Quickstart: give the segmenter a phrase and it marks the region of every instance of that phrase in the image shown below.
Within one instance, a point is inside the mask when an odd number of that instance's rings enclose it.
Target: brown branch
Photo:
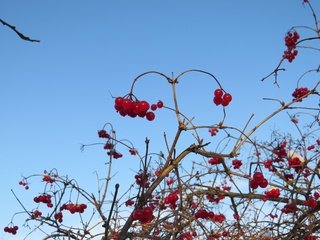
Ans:
[[[32,39],[27,36],[23,34],[19,31],[16,28],[16,27],[8,23],[1,19],[0,18],[0,23],[1,23],[5,26],[9,27],[12,30],[23,40],[31,42],[40,42],[40,40]]]

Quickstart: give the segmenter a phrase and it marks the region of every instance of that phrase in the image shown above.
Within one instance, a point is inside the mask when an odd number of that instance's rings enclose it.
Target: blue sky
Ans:
[[[0,4],[0,18],[8,22],[31,38],[40,39],[41,43],[32,43],[20,40],[9,28],[0,25],[0,112],[1,120],[0,129],[1,199],[1,209],[0,228],[10,223],[11,213],[22,210],[10,192],[11,187],[23,195],[17,184],[21,176],[56,168],[63,174],[67,174],[89,188],[95,188],[95,170],[103,172],[105,153],[98,147],[87,148],[84,152],[79,151],[81,143],[99,142],[96,133],[107,121],[113,124],[120,138],[128,138],[142,149],[145,137],[149,136],[154,152],[160,151],[163,146],[163,132],[170,132],[176,127],[173,114],[165,111],[159,112],[155,121],[150,122],[140,119],[121,118],[114,112],[112,95],[121,96],[128,93],[133,79],[142,72],[156,70],[170,76],[172,72],[176,75],[187,69],[200,69],[211,72],[220,80],[225,89],[233,94],[234,100],[228,109],[228,124],[240,127],[245,124],[251,113],[256,113],[256,122],[277,106],[273,103],[262,101],[263,97],[290,99],[298,76],[311,67],[309,63],[318,58],[306,50],[291,64],[285,64],[289,71],[281,74],[280,89],[274,86],[271,79],[262,83],[260,79],[275,67],[284,49],[283,37],[289,28],[296,25],[312,25],[313,21],[309,9],[303,6],[302,0],[234,1],[230,0],[216,1],[167,1],[45,1],[33,0],[29,1],[3,0]],[[213,90],[217,87],[211,79],[203,75],[190,74],[180,83],[178,95],[182,110],[204,123],[215,123],[215,117],[221,113],[212,104]],[[151,102],[162,100],[169,106],[173,106],[170,89],[163,79],[149,76],[136,83],[136,95]],[[119,179],[138,170],[138,163],[124,158],[115,163]],[[266,132],[281,125],[278,121],[265,128]],[[0,230],[0,240],[11,239]],[[319,2],[313,0],[316,9],[320,8]]]

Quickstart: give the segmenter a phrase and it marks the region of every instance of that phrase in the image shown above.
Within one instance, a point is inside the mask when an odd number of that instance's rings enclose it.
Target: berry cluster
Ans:
[[[216,214],[211,211],[208,212],[208,211],[204,209],[200,209],[194,214],[195,218],[207,219],[211,220],[215,222],[222,223],[226,219],[225,215],[221,214]]]
[[[98,133],[99,138],[108,138],[109,140],[110,136],[106,131],[107,130],[101,129],[103,130],[99,130]]]
[[[112,150],[107,152],[107,155],[110,156],[111,156],[115,159],[117,159],[123,157],[123,155],[115,150],[113,148]]]
[[[162,108],[163,106],[163,102],[159,100],[156,104],[152,104],[150,109],[153,111],[149,111],[150,107],[150,105],[147,101],[143,100],[141,101],[137,100],[133,100],[129,98],[119,97],[118,96],[115,100],[115,106],[114,106],[118,113],[122,116],[129,116],[133,118],[137,116],[142,117],[142,118],[146,117],[147,120],[152,121],[155,119],[155,115],[154,111],[158,108]]]
[[[83,213],[84,211],[87,207],[87,205],[82,203],[83,204],[66,203],[68,204],[64,204],[60,207],[60,211],[67,210],[72,214],[77,213]]]
[[[214,96],[213,101],[216,105],[220,105],[220,104],[225,107],[226,106],[228,106],[232,99],[232,95],[228,93],[224,93],[222,89],[216,89],[214,92]]]
[[[305,202],[303,203],[311,209],[315,209],[316,208],[318,204],[316,200],[313,198],[308,198],[310,199],[303,201]]]
[[[299,38],[300,38],[299,34],[295,31],[291,31],[287,33],[285,37],[285,44],[287,48],[284,52],[283,57],[283,59],[287,59],[290,62],[292,62],[295,58],[297,56],[298,52],[296,49],[296,44]]]
[[[46,204],[49,208],[53,207],[52,201],[51,200],[52,196],[49,194],[44,194],[40,195],[36,197],[33,200],[35,201],[33,202],[40,203],[40,202]]]
[[[42,180],[45,182],[50,183],[51,183],[51,184],[55,182],[55,179],[49,175],[44,175]]]
[[[239,169],[242,165],[242,160],[236,159],[235,158],[232,162],[233,168],[235,169]]]
[[[218,157],[214,157],[208,160],[208,162],[209,164],[214,165],[220,164],[222,161],[222,159]]]
[[[149,188],[150,185],[149,180],[149,175],[144,173],[145,172],[140,172],[140,173],[135,175],[136,183],[140,186],[145,188]]]
[[[289,203],[284,206],[281,210],[281,212],[285,213],[286,214],[295,213],[297,210],[297,203],[294,201],[293,201]]]
[[[207,194],[207,196],[206,196],[210,203],[211,202],[218,203],[226,197],[220,194],[217,195],[213,194]]]
[[[301,102],[303,97],[310,93],[310,90],[309,89],[305,87],[300,87],[302,88],[296,88],[292,94],[292,96],[295,98],[292,100],[295,100],[299,102]],[[297,100],[298,99],[300,100]]]
[[[177,202],[179,198],[177,193],[176,192],[172,192],[167,196],[166,196],[164,200],[165,202],[165,204],[169,204],[171,209],[175,209],[176,207],[176,202]]]
[[[18,227],[19,226],[14,226],[10,227],[6,226],[8,227],[4,227],[4,232],[10,233],[14,235],[17,233]]]
[[[277,188],[272,188],[267,191],[265,191],[265,196],[270,199],[278,198],[280,195],[280,190]]]
[[[134,201],[132,199],[128,199],[125,203],[125,206],[130,206],[134,205]]]
[[[275,172],[276,170],[273,166],[273,161],[269,159],[267,161],[266,159],[263,163],[264,167],[270,171],[271,172]]]
[[[211,136],[216,136],[216,135],[219,131],[219,129],[217,128],[210,128],[209,131]]]
[[[42,212],[38,210],[36,210],[32,212],[32,217],[31,215],[32,219],[38,218],[42,216]]]
[[[260,186],[261,188],[265,188],[269,185],[268,184],[267,178],[266,180],[261,172],[255,172],[253,175],[252,180],[250,182],[250,186],[252,189],[256,189]]]
[[[20,182],[19,180],[19,185],[22,186],[27,190],[29,189],[29,185],[28,184],[25,180],[21,180]]]
[[[136,209],[132,214],[132,219],[134,220],[138,220],[143,224],[145,224],[151,222],[154,218],[153,211],[152,207],[148,206],[141,209]]]
[[[302,169],[302,166],[303,162],[298,158],[300,157],[292,157],[288,159],[288,162],[289,168],[293,168],[297,173]]]
[[[285,160],[283,159],[287,157],[287,149],[286,151],[287,142],[285,141],[281,143],[278,146],[273,149],[273,153],[277,156],[276,157],[274,160],[274,162],[282,162]]]
[[[61,212],[59,212],[54,215],[54,219],[61,223],[63,220],[63,213]]]

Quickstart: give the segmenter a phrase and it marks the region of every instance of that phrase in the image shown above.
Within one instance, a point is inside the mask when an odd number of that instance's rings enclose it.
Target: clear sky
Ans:
[[[19,194],[23,194],[18,185],[21,176],[57,168],[61,174],[67,174],[95,192],[95,170],[102,172],[106,158],[103,150],[98,147],[87,148],[84,152],[80,151],[80,144],[99,142],[96,132],[108,121],[113,124],[120,138],[128,138],[142,149],[145,136],[150,138],[153,151],[159,152],[163,146],[162,133],[176,127],[172,113],[165,111],[159,112],[155,121],[150,122],[140,119],[121,118],[114,110],[111,95],[122,96],[128,93],[133,79],[142,72],[156,70],[168,75],[195,68],[211,72],[220,80],[225,89],[233,94],[234,100],[228,109],[228,124],[243,127],[251,113],[256,113],[256,122],[278,105],[274,103],[262,101],[263,97],[290,99],[292,90],[296,84],[297,76],[310,68],[310,62],[318,57],[307,51],[303,52],[294,63],[284,65],[290,70],[280,75],[280,89],[273,85],[273,79],[261,83],[261,78],[273,70],[280,58],[284,49],[283,37],[290,26],[314,24],[309,9],[303,6],[302,0],[270,0],[266,1],[246,0],[219,0],[187,1],[183,0],[141,1],[79,1],[1,0],[0,5],[0,18],[8,22],[30,38],[39,39],[41,43],[32,43],[21,40],[11,29],[0,25],[0,158],[1,206],[0,229],[10,222],[12,213],[22,210],[10,191],[11,187]],[[219,113],[212,103],[213,90],[217,87],[212,79],[200,74],[190,74],[181,83],[178,92],[182,110],[204,123],[215,123],[214,117]],[[137,83],[136,92],[138,97],[154,102],[161,99],[169,106],[173,106],[170,89],[163,79],[156,77],[147,77]],[[138,170],[138,163],[124,158],[115,163],[118,180]],[[0,240],[15,239],[0,231]],[[271,124],[267,131],[274,127],[282,127],[280,122]],[[320,8],[319,1],[311,0],[316,10]]]

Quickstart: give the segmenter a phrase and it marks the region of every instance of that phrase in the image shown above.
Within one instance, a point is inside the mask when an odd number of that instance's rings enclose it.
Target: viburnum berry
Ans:
[[[222,103],[220,103],[224,106],[228,106],[232,99],[232,95],[228,93],[225,93],[222,98]]]
[[[156,111],[157,109],[157,105],[156,104],[152,104],[150,108],[151,108],[152,111]]]
[[[214,92],[214,96],[218,98],[222,98],[223,94],[224,94],[222,89],[216,89]]]
[[[131,199],[128,199],[125,203],[126,206],[132,206],[134,203],[135,202]]]
[[[160,108],[162,108],[164,104],[163,103],[160,99],[157,103],[157,107]]]
[[[146,115],[146,119],[149,121],[153,121],[155,118],[155,114],[152,112],[147,112]]]

